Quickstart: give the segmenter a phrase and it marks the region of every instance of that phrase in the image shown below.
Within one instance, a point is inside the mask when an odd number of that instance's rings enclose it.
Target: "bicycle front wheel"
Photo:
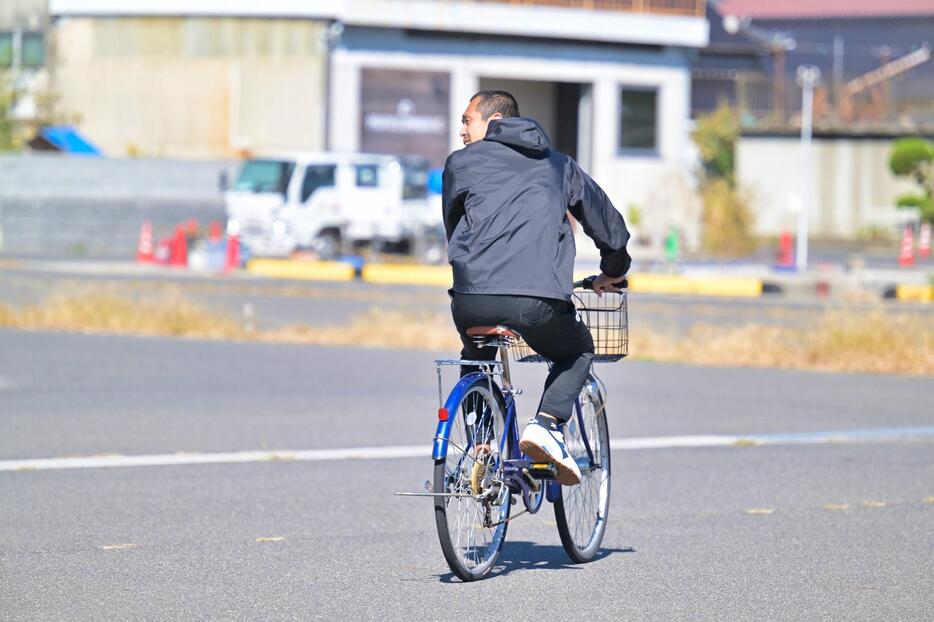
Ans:
[[[494,396],[486,379],[477,379],[465,392],[456,411],[449,412],[452,422],[445,458],[435,461],[433,493],[438,494],[434,502],[436,523],[443,554],[452,572],[464,581],[479,580],[491,572],[499,556],[505,537],[511,502],[511,494],[503,479],[503,456],[499,449],[508,447],[501,441],[504,437],[504,406],[498,395]]]
[[[564,434],[569,453],[576,459],[581,471],[581,482],[575,486],[562,486],[560,495],[554,504],[557,525],[563,547],[574,562],[581,563],[591,561],[599,550],[605,532],[609,504],[611,472],[609,438],[604,402],[596,379],[591,375],[582,390],[574,414],[565,426]]]

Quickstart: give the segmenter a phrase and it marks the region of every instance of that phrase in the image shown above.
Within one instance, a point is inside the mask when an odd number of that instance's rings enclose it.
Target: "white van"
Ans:
[[[224,192],[229,232],[238,234],[254,256],[287,256],[298,249],[310,249],[325,259],[360,243],[378,245],[410,245],[425,227],[431,227],[438,218],[430,212],[427,194],[427,163],[420,159],[379,155],[326,153],[301,153],[251,158],[245,161],[232,188]]]

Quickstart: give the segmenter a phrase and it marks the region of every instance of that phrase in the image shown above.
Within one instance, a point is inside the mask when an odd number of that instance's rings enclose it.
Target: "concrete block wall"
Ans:
[[[236,173],[237,161],[192,161],[71,157],[54,155],[0,155],[0,253],[7,256],[121,258],[134,258],[142,221],[151,221],[157,238],[171,233],[177,223],[193,218],[206,228],[212,220],[224,221],[223,198],[218,179],[223,171],[231,181]]]

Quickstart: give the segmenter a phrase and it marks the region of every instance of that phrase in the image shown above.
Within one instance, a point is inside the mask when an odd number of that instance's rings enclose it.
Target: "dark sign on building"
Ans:
[[[363,69],[361,77],[361,148],[362,152],[424,156],[433,167],[442,165],[450,151],[449,131],[450,103],[450,78],[449,73],[376,69]]]

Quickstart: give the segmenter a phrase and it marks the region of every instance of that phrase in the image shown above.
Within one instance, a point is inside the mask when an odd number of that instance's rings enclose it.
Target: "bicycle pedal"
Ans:
[[[530,476],[539,479],[554,479],[557,475],[557,469],[553,463],[532,463],[528,470]]]

